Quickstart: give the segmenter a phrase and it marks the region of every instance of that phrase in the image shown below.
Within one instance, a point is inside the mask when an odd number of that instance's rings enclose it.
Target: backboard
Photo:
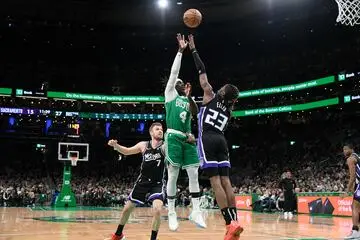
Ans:
[[[77,158],[77,161],[88,161],[89,159],[89,145],[88,143],[84,143],[64,142],[59,142],[58,145],[58,160],[63,161],[70,161],[74,158]]]

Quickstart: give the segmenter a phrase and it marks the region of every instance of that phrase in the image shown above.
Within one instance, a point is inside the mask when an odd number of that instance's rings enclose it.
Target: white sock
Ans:
[[[175,212],[175,199],[168,199],[168,211],[171,212]]]
[[[192,200],[192,205],[193,211],[200,211],[200,198],[194,198],[190,199]]]

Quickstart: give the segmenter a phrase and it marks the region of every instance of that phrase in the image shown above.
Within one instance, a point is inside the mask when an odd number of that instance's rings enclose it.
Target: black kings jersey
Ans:
[[[152,148],[150,140],[147,144],[145,151],[143,153],[143,159],[141,167],[141,178],[146,178],[152,181],[153,182],[160,182],[164,180],[165,165],[164,161],[165,157],[162,148],[163,143],[158,146],[156,147],[158,148]]]
[[[231,111],[220,99],[217,93],[214,98],[208,103],[200,108],[200,111],[198,115],[198,122],[199,132],[205,132],[209,131],[214,132],[223,133],[226,129],[231,116]]]
[[[360,184],[360,158],[358,154],[357,153],[353,153],[352,155],[356,160],[357,161],[356,164],[356,171],[355,169],[356,177],[356,184]]]

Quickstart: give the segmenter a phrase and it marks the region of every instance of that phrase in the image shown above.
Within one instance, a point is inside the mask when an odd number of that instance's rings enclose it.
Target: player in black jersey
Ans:
[[[192,35],[189,36],[189,46],[192,53],[199,76],[200,84],[204,92],[202,106],[198,115],[198,125],[199,129],[198,142],[198,153],[201,163],[201,167],[208,176],[210,180],[211,185],[214,190],[216,199],[226,223],[227,233],[226,231],[225,240],[229,240],[238,239],[240,234],[243,230],[237,220],[237,214],[235,202],[235,197],[229,176],[231,167],[229,157],[227,142],[224,136],[224,132],[231,117],[232,109],[238,98],[239,91],[236,86],[229,84],[225,85],[215,94],[211,86],[208,81],[204,65],[199,56],[198,52],[195,47],[194,39]]]
[[[129,196],[129,200],[126,204],[122,212],[122,215],[116,233],[112,235],[111,240],[124,240],[125,238],[123,231],[124,226],[127,222],[131,213],[136,206],[136,204],[143,204],[147,201],[152,201],[153,211],[152,232],[150,240],[156,240],[156,239],[160,225],[160,215],[163,205],[164,195],[164,191],[166,184],[164,179],[165,171],[165,165],[164,161],[165,157],[164,153],[163,136],[163,129],[161,123],[156,122],[151,125],[149,130],[151,137],[151,141],[138,142],[135,146],[129,148],[119,145],[116,140],[110,140],[108,145],[112,147],[117,151],[125,155],[130,155],[142,153],[143,159],[140,174],[136,181],[132,191]],[[148,198],[145,197],[149,194]]]
[[[349,179],[347,187],[347,192],[339,196],[342,198],[347,197],[349,193],[353,195],[352,210],[352,219],[353,225],[351,233],[344,239],[360,239],[360,233],[359,228],[360,220],[359,222],[360,214],[360,159],[359,155],[355,153],[354,148],[352,144],[345,144],[343,147],[343,151],[344,155],[347,159],[347,163],[349,170]]]

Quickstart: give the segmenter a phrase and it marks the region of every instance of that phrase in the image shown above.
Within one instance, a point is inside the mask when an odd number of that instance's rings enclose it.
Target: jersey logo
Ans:
[[[185,109],[187,112],[189,109],[189,102],[185,101],[180,98],[177,98],[176,101],[176,107],[179,107]]]
[[[144,153],[144,161],[152,161],[157,160],[162,158],[161,154],[159,153],[154,154],[150,153],[146,153],[145,155]]]

